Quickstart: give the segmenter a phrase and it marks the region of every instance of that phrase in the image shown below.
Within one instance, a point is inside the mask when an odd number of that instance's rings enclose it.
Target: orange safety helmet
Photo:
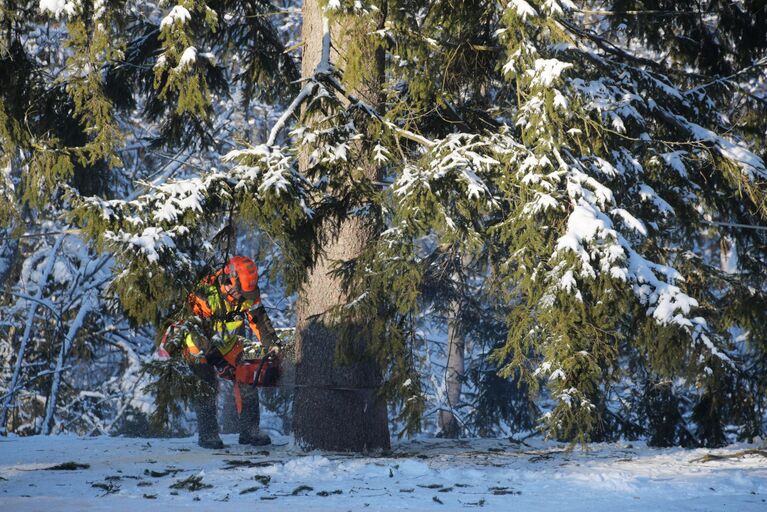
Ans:
[[[237,302],[241,299],[256,301],[259,297],[258,282],[258,270],[254,261],[248,257],[242,256],[235,256],[230,259],[228,263],[218,275],[218,280],[220,288],[228,301],[233,303]]]

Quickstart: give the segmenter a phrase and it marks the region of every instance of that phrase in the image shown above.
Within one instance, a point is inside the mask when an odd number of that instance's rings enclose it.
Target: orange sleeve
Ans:
[[[212,311],[209,305],[205,299],[195,292],[190,292],[187,298],[188,302],[192,309],[193,315],[208,318],[212,316]]]

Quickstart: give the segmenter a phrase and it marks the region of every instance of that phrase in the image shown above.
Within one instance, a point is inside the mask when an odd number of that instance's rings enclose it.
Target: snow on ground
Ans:
[[[162,439],[56,436],[50,437],[0,438],[0,511],[141,510],[257,510],[261,511],[460,510],[471,508],[486,510],[551,511],[571,510],[604,511],[767,511],[767,451],[754,445],[736,445],[717,450],[651,449],[641,443],[593,444],[588,451],[566,451],[563,445],[536,439],[521,443],[508,440],[413,440],[396,443],[389,456],[376,457],[300,451],[289,438],[275,436],[275,445],[259,448],[238,445],[236,435],[224,436],[225,450],[205,450],[197,446],[194,438]],[[69,462],[88,464],[88,468],[49,470],[51,466]],[[710,453],[728,457],[700,459]]]

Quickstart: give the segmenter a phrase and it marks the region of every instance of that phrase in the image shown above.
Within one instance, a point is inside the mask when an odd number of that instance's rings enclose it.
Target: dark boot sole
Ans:
[[[203,448],[208,449],[223,449],[224,445],[222,441],[218,440],[219,441],[198,441],[198,445]]]
[[[242,445],[262,446],[266,446],[271,444],[271,439],[266,439],[262,440],[246,438],[240,438],[238,442]]]

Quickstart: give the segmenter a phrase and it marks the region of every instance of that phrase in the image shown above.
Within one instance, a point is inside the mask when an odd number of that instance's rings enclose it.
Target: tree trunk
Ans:
[[[458,438],[461,432],[461,425],[452,411],[460,403],[462,384],[465,372],[465,349],[465,341],[460,320],[460,302],[455,300],[450,303],[448,315],[448,351],[445,380],[447,400],[450,410],[440,410],[438,421],[442,436],[449,438]]]
[[[22,338],[19,348],[13,374],[8,389],[7,393],[0,412],[0,435],[6,435],[6,423],[13,398],[17,389],[18,382],[23,364],[25,353],[33,331],[35,317],[38,308],[39,302],[43,297],[47,281],[53,269],[57,254],[66,235],[61,233],[57,238],[47,257],[45,266],[40,278],[34,300],[30,301],[30,305]]]
[[[19,253],[19,244],[17,239],[9,238],[12,229],[8,228],[0,231],[4,239],[0,244],[0,289],[6,290],[6,280],[11,275],[17,257]]]
[[[735,240],[728,236],[723,236],[720,240],[720,267],[723,272],[732,274],[738,272],[738,259]]]
[[[390,445],[386,404],[377,399],[377,388],[381,382],[381,371],[373,361],[364,361],[342,366],[335,363],[337,336],[331,320],[326,313],[335,306],[346,303],[348,298],[342,289],[340,280],[329,274],[335,261],[347,261],[358,256],[376,233],[376,227],[367,219],[357,217],[343,221],[337,228],[328,224],[323,227],[326,243],[324,254],[310,273],[297,305],[296,360],[296,391],[294,403],[294,433],[299,444],[308,449],[363,452],[379,449],[389,449]],[[323,32],[323,19],[319,0],[306,0],[303,7],[303,39],[305,43],[301,73],[304,78],[311,76],[323,58],[323,39],[329,36]],[[346,45],[340,36],[340,26],[331,26],[329,34],[332,38],[331,62],[343,61]],[[357,349],[364,350],[369,331],[363,320],[358,325],[359,338],[355,340]],[[364,90],[350,91],[374,104],[375,90],[369,83]],[[371,158],[365,170],[369,178],[376,179],[378,172]],[[382,70],[383,57],[380,51],[370,63]],[[301,160],[302,169],[306,168],[307,158]],[[325,40],[325,52],[329,49]]]
[[[93,310],[96,300],[94,296],[95,291],[89,291],[84,294],[81,300],[81,305],[75,318],[72,322],[64,339],[61,346],[52,380],[51,391],[46,406],[46,411],[42,426],[41,435],[50,435],[53,431],[55,413],[62,376],[66,359],[71,349],[78,332],[82,327],[88,315]]]

